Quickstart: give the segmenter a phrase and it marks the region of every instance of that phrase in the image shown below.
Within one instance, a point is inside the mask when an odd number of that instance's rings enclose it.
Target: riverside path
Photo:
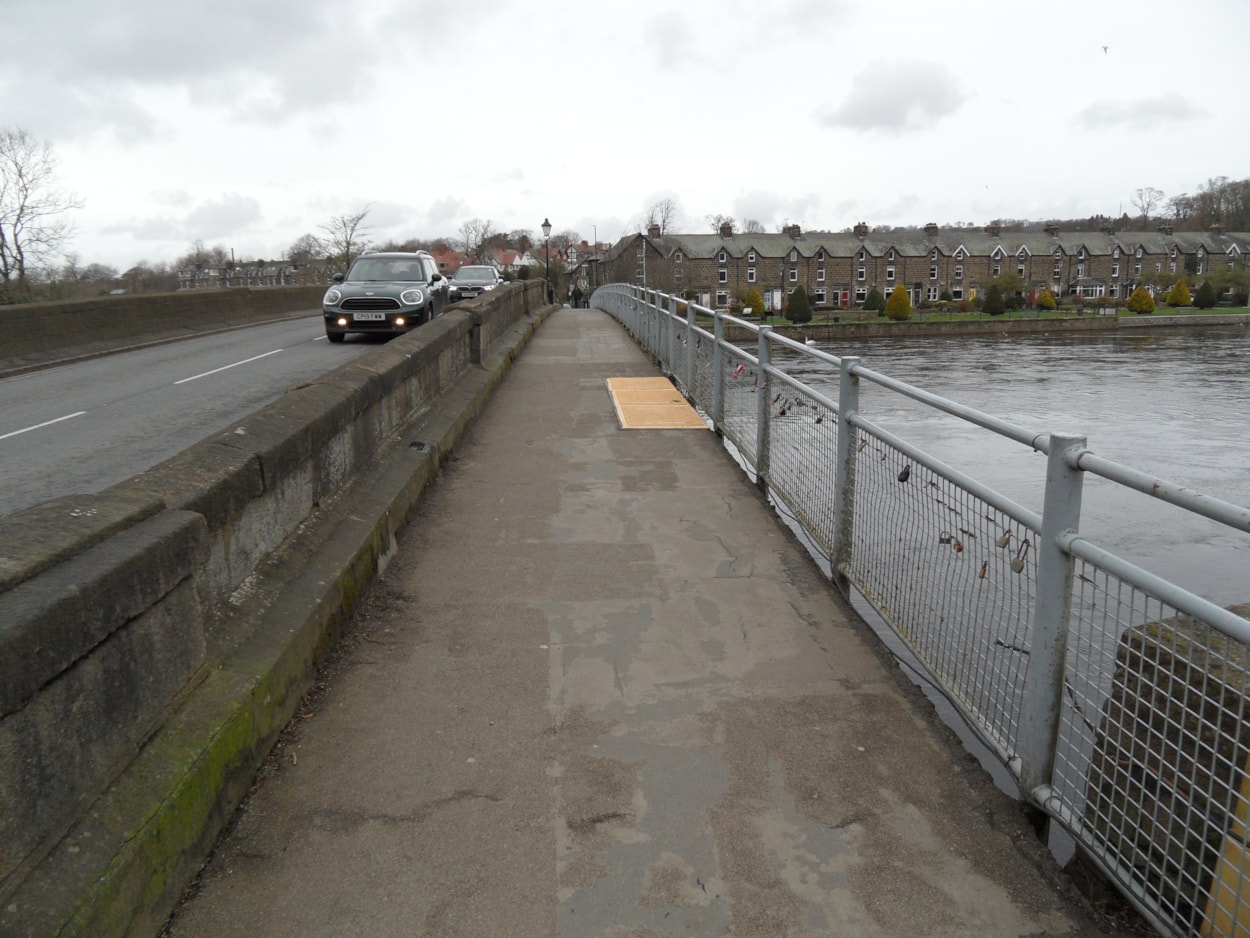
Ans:
[[[168,938],[247,936],[899,936],[1066,936],[1110,934],[1055,866],[1015,803],[996,790],[707,429],[625,430],[620,426],[605,379],[656,375],[656,369],[619,326],[600,311],[561,309],[543,323],[435,484],[319,685],[289,729],[197,884],[167,927]]]

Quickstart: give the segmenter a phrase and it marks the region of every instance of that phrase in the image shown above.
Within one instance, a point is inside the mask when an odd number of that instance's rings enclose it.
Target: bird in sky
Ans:
[[[1108,52],[1109,46],[1105,45],[1101,47],[1105,54],[1109,53]]]

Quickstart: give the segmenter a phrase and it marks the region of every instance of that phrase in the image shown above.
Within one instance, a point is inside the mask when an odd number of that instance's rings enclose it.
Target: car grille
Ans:
[[[401,306],[394,297],[364,296],[346,298],[341,303],[339,308],[343,310],[369,310],[373,311],[382,310],[397,310]]]

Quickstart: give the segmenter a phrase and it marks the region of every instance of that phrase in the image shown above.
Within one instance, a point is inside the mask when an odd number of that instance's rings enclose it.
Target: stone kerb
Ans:
[[[132,915],[127,893],[152,877],[145,852],[169,850],[159,824],[140,844],[134,833],[149,822],[122,812],[92,838],[91,860],[67,831],[103,822],[93,804],[128,778],[194,687],[225,683],[252,701],[240,737],[227,734],[209,748],[224,755],[183,756],[189,774],[159,784],[177,784],[202,821],[180,820],[185,851],[206,846],[197,824],[221,824],[220,812],[246,788],[245,780],[305,687],[315,661],[388,550],[443,452],[395,444],[395,433],[445,398],[459,414],[435,419],[434,427],[465,426],[464,400],[481,400],[496,380],[473,366],[470,347],[478,331],[523,310],[530,291],[516,290],[475,311],[457,309],[318,380],[290,390],[283,398],[147,472],[96,495],[62,497],[0,520],[0,786],[0,933],[22,921],[47,921],[81,905],[82,897],[59,895],[57,868],[68,861],[77,871],[79,888],[101,893],[91,903]],[[281,647],[256,631],[290,578],[302,575],[303,564],[284,569],[278,559],[358,480],[390,471],[376,456],[384,445],[395,463],[402,516],[350,521],[368,531],[348,571],[331,578],[324,600],[313,600]],[[246,688],[217,670],[227,660],[255,661],[256,656],[273,661],[265,687]],[[177,899],[177,877],[200,861],[198,857],[165,858],[160,903]],[[513,330],[509,341],[519,345],[533,328]],[[100,844],[107,834],[119,837],[113,849]],[[115,871],[104,878],[94,861]],[[201,771],[216,781],[192,780]]]

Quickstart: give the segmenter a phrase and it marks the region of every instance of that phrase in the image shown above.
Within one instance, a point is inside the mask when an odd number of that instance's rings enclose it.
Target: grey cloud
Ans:
[[[1150,131],[1162,129],[1170,123],[1197,120],[1210,114],[1203,108],[1173,91],[1153,98],[1101,101],[1094,102],[1073,115],[1073,121],[1079,126],[1093,130],[1121,128],[1133,131]]]
[[[925,129],[957,111],[967,97],[954,73],[941,63],[923,62],[877,61],[854,77],[850,93],[840,104],[826,108],[816,116],[826,126],[872,131],[901,132]]]
[[[690,54],[690,50],[698,48],[686,19],[679,13],[666,12],[653,17],[646,22],[643,28],[643,34],[647,46],[661,67],[672,68]]]
[[[228,193],[215,200],[198,204],[182,215],[157,216],[114,225],[101,230],[106,234],[129,234],[140,240],[159,241],[185,241],[189,243],[199,239],[211,244],[233,236],[239,236],[250,226],[262,220],[261,204],[254,198],[234,193]]]

